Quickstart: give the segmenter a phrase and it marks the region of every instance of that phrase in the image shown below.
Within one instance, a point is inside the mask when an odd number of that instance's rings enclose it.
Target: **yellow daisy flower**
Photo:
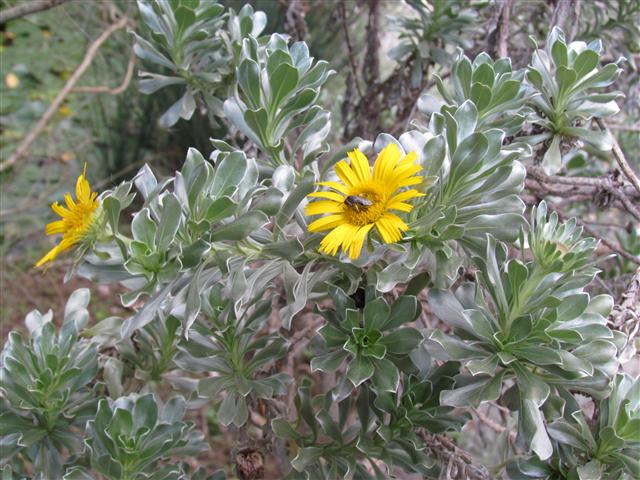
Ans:
[[[76,200],[73,199],[71,193],[65,194],[66,208],[57,202],[51,205],[52,210],[62,219],[50,223],[46,226],[45,233],[49,235],[62,234],[62,240],[42,258],[35,264],[36,268],[55,259],[58,255],[68,250],[86,238],[92,229],[95,218],[95,213],[100,204],[97,198],[97,192],[91,192],[90,186],[85,177],[86,165],[85,170],[78,178],[76,184]]]
[[[368,233],[375,226],[385,244],[399,241],[408,227],[402,219],[391,211],[410,212],[413,206],[405,201],[425,195],[414,188],[398,192],[404,187],[420,184],[423,178],[415,174],[423,168],[415,163],[417,155],[413,151],[403,157],[399,148],[391,142],[381,151],[376,160],[372,171],[367,158],[357,149],[348,153],[349,163],[345,159],[336,163],[335,170],[342,183],[333,181],[321,182],[317,185],[329,187],[331,191],[312,192],[309,196],[324,199],[310,203],[304,212],[308,216],[323,214],[329,215],[313,221],[308,228],[310,232],[317,232],[331,230],[321,241],[320,250],[331,255],[336,255],[340,247],[352,259],[358,259]]]

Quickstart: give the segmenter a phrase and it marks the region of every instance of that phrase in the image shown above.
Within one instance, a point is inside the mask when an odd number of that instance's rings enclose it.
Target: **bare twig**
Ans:
[[[564,197],[589,197],[601,207],[605,207],[610,204],[611,200],[618,201],[636,220],[640,221],[640,209],[637,205],[640,195],[633,187],[624,185],[616,178],[610,176],[602,177],[566,177],[546,175],[541,168],[534,166],[527,166],[527,176],[537,182],[542,188],[538,189],[538,193]],[[535,184],[527,181],[527,189],[536,190]],[[567,185],[563,188],[554,187],[554,185]]]
[[[341,17],[348,53],[350,64],[352,71],[353,80],[360,99],[363,97],[358,78],[356,61],[353,53],[353,49],[350,38],[349,31],[347,24],[346,17],[346,10],[345,6],[343,2],[338,2],[338,9]]]
[[[616,130],[634,132],[640,132],[640,125],[624,125],[607,123],[607,127],[612,130]]]
[[[620,168],[634,186],[636,190],[640,193],[640,179],[630,166],[627,161],[616,139],[612,134],[604,123],[600,118],[596,118],[595,121],[602,130],[607,131],[613,142],[613,153]]]
[[[132,49],[124,79],[119,86],[113,88],[106,86],[83,86],[72,89],[74,92],[87,93],[105,93],[111,95],[118,95],[124,92],[128,87],[131,81],[133,75],[135,64],[135,54]]]
[[[474,408],[473,411],[477,416],[479,420],[497,433],[501,434],[505,432],[506,428],[502,425],[499,424],[476,408]]]
[[[47,10],[66,2],[67,0],[31,0],[33,1],[19,3],[18,5],[0,11],[0,23],[4,23],[36,12]]]
[[[289,34],[296,40],[304,40],[307,34],[307,28],[305,20],[306,11],[302,0],[288,0],[284,3],[286,4],[285,19],[285,31]]]
[[[640,266],[632,278],[626,292],[622,294],[622,300],[620,304],[615,306],[608,319],[612,326],[618,330],[623,331],[627,336],[627,343],[632,343],[640,328]]]
[[[551,19],[551,23],[550,28],[554,27],[558,27],[565,31],[565,26],[571,7],[575,2],[575,0],[556,0],[556,5]]]
[[[379,30],[380,4],[380,0],[369,0],[369,10],[368,21],[366,27],[366,39],[367,47],[365,55],[365,61],[363,67],[363,76],[365,83],[369,85],[376,84],[379,78],[380,72],[379,58],[380,40],[378,32]]]
[[[124,16],[111,25],[90,45],[83,60],[63,87],[47,110],[24,140],[22,142],[14,154],[5,161],[0,164],[0,172],[12,167],[21,157],[27,153],[29,148],[43,130],[62,104],[64,100],[71,92],[76,83],[91,64],[97,53],[101,45],[115,32],[125,27],[129,21],[128,17]]]
[[[495,27],[488,38],[489,47],[490,51],[495,52],[496,56],[500,58],[508,56],[509,30],[510,17],[513,1],[514,0],[498,0],[495,5],[496,10],[494,16]]]
[[[472,456],[467,452],[456,445],[450,439],[443,435],[435,435],[422,430],[417,432],[426,443],[428,449],[443,465],[447,465],[447,478],[452,478],[468,480],[489,480],[491,477],[486,467],[474,464]]]
[[[573,21],[571,26],[571,30],[567,39],[568,42],[572,42],[575,38],[577,34],[579,25],[579,21],[578,21],[580,17],[581,7],[582,0],[575,0],[574,5],[574,10]]]

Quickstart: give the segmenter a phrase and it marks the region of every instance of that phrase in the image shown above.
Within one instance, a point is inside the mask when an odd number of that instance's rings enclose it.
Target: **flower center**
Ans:
[[[343,204],[343,215],[348,223],[358,226],[362,226],[374,223],[381,217],[385,210],[385,206],[380,195],[372,191],[362,191],[347,197]]]
[[[79,203],[72,209],[70,215],[65,218],[65,225],[66,229],[65,236],[75,236],[73,237],[83,236],[90,228],[93,218],[93,214],[97,207],[96,205],[90,204],[83,204]]]

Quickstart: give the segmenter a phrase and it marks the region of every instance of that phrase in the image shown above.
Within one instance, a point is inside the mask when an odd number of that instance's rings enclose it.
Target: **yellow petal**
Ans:
[[[411,165],[406,165],[400,166],[394,169],[394,171],[389,175],[393,177],[393,183],[396,184],[401,181],[414,175],[418,172],[422,170],[421,166],[415,164]],[[422,178],[419,175],[418,178]]]
[[[51,206],[51,209],[58,215],[64,218],[70,214],[70,211],[64,207],[59,204],[58,202],[54,202]]]
[[[395,215],[390,213],[386,213],[376,222],[376,226],[386,244],[396,242],[402,238],[401,230],[407,230],[408,228],[406,224],[401,219]]]
[[[417,155],[415,151],[410,151],[410,152],[406,154],[404,158],[399,162],[399,165],[412,164],[414,164],[417,158]]]
[[[410,199],[417,197],[425,196],[425,194],[418,191],[414,189],[410,189],[400,193],[396,195],[389,199],[389,204],[399,202],[403,202]]]
[[[415,177],[410,177],[406,179],[399,182],[397,188],[420,184],[422,181],[422,177],[420,176],[413,176]]]
[[[401,155],[400,151],[394,143],[390,143],[380,152],[374,165],[374,179],[384,183],[388,180],[388,176],[398,162]]]
[[[330,232],[322,239],[320,249],[323,252],[335,256],[339,249],[342,245],[344,251],[344,244],[349,241],[350,235],[355,227],[349,224],[342,223]]]
[[[339,213],[343,211],[343,204],[330,200],[325,200],[323,201],[316,201],[311,203],[306,206],[305,211],[305,215],[309,216],[314,215],[332,213]]]
[[[363,245],[366,237],[368,233],[375,224],[370,224],[362,227],[358,230],[354,238],[352,239],[351,244],[349,251],[349,255],[352,260],[356,259],[360,256]]]
[[[64,233],[65,229],[65,223],[63,220],[60,220],[49,223],[45,228],[45,232],[47,235],[51,235],[55,234]]]
[[[406,213],[411,212],[412,208],[413,210],[413,205],[402,202],[393,202],[395,203],[388,204],[386,208],[388,209],[386,210],[394,210],[401,211]]]
[[[359,181],[355,173],[352,169],[350,165],[344,160],[340,160],[336,165],[335,169],[336,173],[343,183],[349,187],[353,188],[359,185]]]
[[[70,210],[73,210],[76,206],[76,204],[73,199],[70,193],[66,193],[64,196],[64,199],[67,206]]]
[[[317,191],[319,192],[314,192],[307,195],[308,197],[321,198],[332,200],[338,202],[343,202],[345,198],[344,196],[334,192],[328,191]]]
[[[345,222],[342,215],[334,215],[336,214],[318,219],[313,222],[307,227],[310,232],[317,232],[333,228]]]
[[[46,263],[51,261],[55,259],[59,254],[60,253],[59,249],[59,245],[57,245],[54,247],[44,256],[35,264],[35,268],[38,268]]]
[[[357,148],[353,151],[348,153],[349,160],[352,168],[359,180],[361,184],[371,181],[371,171],[368,160],[365,155],[361,153]]]
[[[83,175],[80,175],[77,180],[76,187],[76,197],[79,203],[89,203],[90,201],[91,190],[88,182]]]
[[[332,188],[344,194],[345,195],[349,195],[350,191],[348,187],[344,185],[337,182],[331,181],[327,181],[323,182],[318,182],[317,185]]]

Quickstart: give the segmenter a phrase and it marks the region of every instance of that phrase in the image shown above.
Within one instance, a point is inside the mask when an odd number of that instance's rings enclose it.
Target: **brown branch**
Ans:
[[[578,19],[580,18],[581,6],[582,0],[575,0],[574,7],[574,11],[573,20],[570,33],[568,32],[567,42],[571,42],[575,39],[578,32],[579,23]]]
[[[23,156],[28,152],[29,148],[53,117],[65,99],[71,92],[77,82],[91,64],[97,53],[100,47],[114,32],[123,28],[128,24],[128,17],[124,16],[107,28],[89,47],[84,58],[47,110],[31,131],[22,142],[14,154],[5,161],[0,164],[0,172],[4,171],[12,166]]]
[[[369,85],[376,84],[379,78],[380,72],[379,58],[380,40],[378,32],[379,30],[380,4],[380,0],[369,0],[369,10],[368,21],[366,27],[366,35],[367,47],[365,55],[365,61],[363,67],[363,76],[365,83]]]
[[[24,2],[12,7],[0,11],[0,24],[34,13],[50,9],[68,1],[69,0],[33,0],[28,2]]]
[[[489,480],[491,477],[485,466],[474,465],[472,455],[460,448],[448,438],[443,435],[437,435],[429,433],[423,430],[419,430],[418,433],[425,442],[427,450],[443,464],[448,466],[448,474],[446,478],[465,480]]]
[[[349,33],[349,29],[347,25],[346,16],[346,10],[344,2],[339,2],[338,6],[338,10],[340,14],[342,22],[348,53],[350,64],[352,70],[353,80],[360,99],[361,99],[363,95],[360,86],[358,78],[357,70],[357,66],[353,52],[353,48],[351,42]]]
[[[488,50],[495,53],[496,57],[501,58],[508,56],[509,30],[510,16],[513,3],[513,0],[498,0],[495,5],[495,11],[492,24],[495,22],[495,26],[488,37]]]
[[[287,0],[285,3],[286,6],[284,27],[286,32],[293,38],[298,41],[303,40],[307,35],[307,26],[305,20],[306,11],[302,0]]]
[[[573,3],[575,3],[574,0],[556,0],[556,4],[551,20],[550,25],[550,29],[556,26],[560,28],[564,31],[566,22],[569,15],[570,8]]]
[[[613,141],[613,153],[620,168],[634,186],[636,190],[640,193],[640,179],[630,166],[627,161],[615,137],[600,118],[594,118],[601,130],[606,131]]]
[[[627,335],[627,344],[633,342],[640,328],[640,266],[632,278],[626,291],[622,295],[622,300],[620,304],[615,306],[608,319],[610,323],[614,328],[623,332]]]
[[[612,130],[616,130],[634,132],[640,132],[640,125],[623,125],[617,124],[607,123],[607,127]]]
[[[132,49],[127,66],[127,68],[124,79],[120,85],[114,88],[106,86],[82,86],[73,89],[73,92],[84,93],[105,93],[111,95],[118,95],[124,92],[128,87],[132,79],[135,65],[135,54]]]
[[[633,216],[636,220],[640,221],[640,208],[636,205],[640,199],[640,194],[633,187],[624,185],[618,179],[611,176],[603,177],[566,177],[546,175],[539,166],[527,166],[527,176],[537,182],[541,187],[542,193],[564,197],[583,196],[588,195],[599,207],[605,207],[617,200],[627,212]],[[528,181],[526,187],[535,191],[535,185]],[[563,185],[568,186],[561,188],[553,185]]]

